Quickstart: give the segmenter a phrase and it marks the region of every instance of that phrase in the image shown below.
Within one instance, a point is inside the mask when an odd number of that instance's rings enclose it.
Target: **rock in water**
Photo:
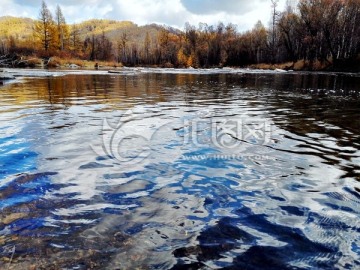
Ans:
[[[76,69],[76,68],[80,68],[81,67],[75,64],[71,64],[70,63],[69,68]]]
[[[0,75],[0,81],[5,80],[9,80],[14,79],[16,78],[12,75],[8,74],[4,72],[1,72]]]

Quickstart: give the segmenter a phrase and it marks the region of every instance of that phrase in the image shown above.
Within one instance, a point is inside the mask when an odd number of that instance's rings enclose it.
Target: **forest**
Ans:
[[[208,25],[204,23],[197,25],[186,24],[183,30],[174,29],[170,27],[153,25],[153,28],[142,28],[142,35],[133,36],[130,30],[117,32],[106,31],[104,27],[99,27],[93,31],[102,20],[92,20],[93,24],[83,27],[79,24],[68,24],[59,5],[53,15],[44,1],[40,9],[38,19],[34,21],[28,36],[23,37],[9,29],[0,29],[0,55],[16,54],[26,56],[46,57],[55,56],[62,58],[80,59],[94,61],[112,61],[127,66],[198,67],[248,66],[264,63],[272,64],[281,63],[289,63],[288,69],[292,68],[296,62],[303,61],[309,69],[327,67],[334,69],[358,69],[360,65],[360,0],[308,0],[288,1],[284,10],[280,10],[277,0],[269,0],[269,10],[272,20],[265,25],[260,21],[249,31],[241,33],[237,31],[237,26],[233,24]],[[116,26],[119,22],[108,21],[108,25]]]

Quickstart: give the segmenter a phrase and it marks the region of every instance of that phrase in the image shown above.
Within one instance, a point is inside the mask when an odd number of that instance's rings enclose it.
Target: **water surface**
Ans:
[[[70,74],[55,77],[21,78],[0,88],[0,269],[30,269],[35,266],[41,269],[236,269],[355,269],[360,267],[360,87],[360,76],[355,74],[260,73],[256,74],[195,74],[138,73],[121,75],[91,74],[86,75]]]

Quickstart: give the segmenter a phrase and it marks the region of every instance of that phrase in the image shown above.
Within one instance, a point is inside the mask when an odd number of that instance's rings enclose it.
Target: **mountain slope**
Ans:
[[[8,16],[3,16],[5,17],[0,17],[0,38],[12,36],[16,38],[17,39],[24,39],[29,36],[33,33],[34,20],[33,20],[29,18],[20,18]]]
[[[115,44],[119,41],[125,32],[129,43],[143,43],[147,32],[149,34],[152,41],[156,40],[159,33],[163,27],[155,24],[139,26],[129,21],[123,21],[107,20],[94,19],[86,21],[74,25],[79,32],[80,38],[82,40],[93,35],[98,36],[103,34]],[[6,17],[0,17],[0,39],[12,36],[18,39],[24,40],[32,36],[35,20],[29,18],[25,18],[5,16]],[[70,29],[72,29],[73,25],[69,25]]]

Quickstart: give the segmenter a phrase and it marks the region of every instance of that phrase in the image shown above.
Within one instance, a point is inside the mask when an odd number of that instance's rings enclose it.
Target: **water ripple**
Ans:
[[[7,264],[14,253],[9,269],[30,269],[34,266],[43,269],[303,269],[355,269],[360,267],[359,213],[360,205],[360,126],[359,77],[346,74],[316,74],[300,73],[278,74],[247,74],[229,71],[217,73],[202,71],[191,74],[163,74],[162,70],[154,74],[139,70],[121,76],[68,74],[60,77],[24,79],[0,88],[0,268]],[[107,151],[102,138],[116,138],[122,134],[137,135],[128,137],[113,151]],[[241,123],[241,132],[235,133],[225,125],[232,122]],[[269,126],[261,137],[261,129]]]

